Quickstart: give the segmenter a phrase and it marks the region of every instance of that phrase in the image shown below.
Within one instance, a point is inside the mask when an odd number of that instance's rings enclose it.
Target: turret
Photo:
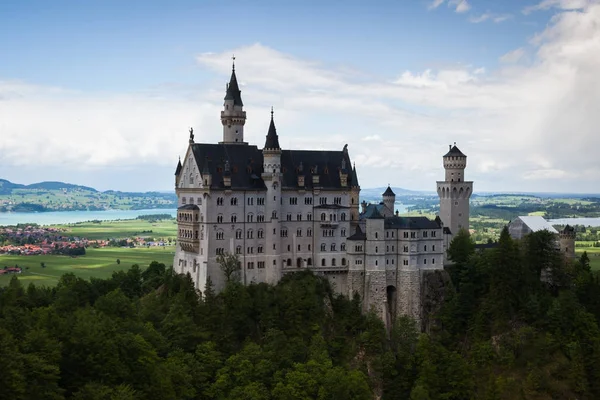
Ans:
[[[469,202],[472,192],[473,182],[468,182],[464,180],[464,172],[467,162],[467,156],[460,151],[454,142],[454,145],[449,145],[449,150],[443,157],[443,164],[445,171],[445,181],[437,181],[437,190],[440,200],[440,217],[444,226],[448,228],[452,236],[456,235],[461,229],[469,230],[469,213],[470,211]]]
[[[568,258],[576,258],[575,251],[575,243],[576,233],[574,228],[569,225],[566,225],[563,230],[559,231],[560,250],[563,255]]]
[[[224,100],[224,109],[221,113],[221,120],[223,127],[223,143],[231,144],[232,143],[244,144],[244,127],[246,119],[246,113],[243,109],[243,103],[241,97],[241,92],[239,88],[235,71],[235,64],[233,64],[230,81],[226,86],[226,94]]]
[[[182,169],[182,165],[180,157],[175,172],[175,183],[176,187],[179,185],[180,175]]]
[[[384,204],[386,209],[384,213],[385,217],[394,215],[395,199],[396,198],[395,194],[391,188],[389,184],[388,183],[388,187],[382,195]]]

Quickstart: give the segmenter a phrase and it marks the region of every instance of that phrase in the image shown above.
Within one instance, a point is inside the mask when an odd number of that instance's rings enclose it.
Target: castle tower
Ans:
[[[386,217],[395,215],[394,214],[395,202],[395,194],[391,188],[389,184],[388,183],[388,187],[382,195],[383,199],[383,202],[386,208],[384,215]]]
[[[239,88],[235,71],[235,64],[233,64],[231,77],[229,82],[226,87],[226,95],[224,99],[224,108],[221,112],[221,120],[223,127],[223,142],[228,144],[235,143],[244,144],[244,127],[246,119],[246,113],[243,109],[243,103],[241,97],[241,92]]]
[[[455,142],[454,146],[450,145],[449,150],[443,157],[443,163],[445,170],[445,181],[437,181],[437,190],[440,200],[440,211],[439,215],[445,227],[449,228],[453,236],[457,234],[461,228],[468,231],[469,227],[469,200],[472,193],[473,182],[469,181],[465,181],[464,171],[466,167],[467,160],[467,156],[460,151]]]
[[[375,209],[371,216],[366,219],[365,230],[366,228],[365,255],[365,270],[366,274],[365,285],[365,290],[368,297],[365,304],[367,310],[374,309],[377,315],[385,321],[387,320],[387,282],[385,260],[386,249],[385,247],[384,228],[385,218]]]
[[[566,225],[563,230],[559,231],[560,250],[563,255],[568,258],[572,259],[576,257],[575,252],[575,243],[576,233],[574,228],[568,225]]]
[[[265,184],[267,191],[265,202],[266,210],[266,220],[271,222],[265,231],[266,241],[265,249],[266,253],[267,281],[271,283],[275,283],[280,279],[282,266],[280,234],[279,229],[279,220],[281,217],[281,186],[282,182],[281,163],[281,151],[275,126],[273,116],[273,109],[271,109],[271,120],[265,143],[263,150],[263,169],[262,178]]]
[[[358,180],[356,169],[355,165],[353,165],[351,173],[350,184],[350,207],[351,225],[353,228],[358,225],[359,217],[359,204],[360,186]]]

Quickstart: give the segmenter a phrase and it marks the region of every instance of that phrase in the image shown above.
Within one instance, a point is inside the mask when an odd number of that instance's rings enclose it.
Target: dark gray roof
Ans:
[[[280,149],[280,147],[276,130],[273,118],[273,111],[271,111],[271,119],[270,124],[266,138],[264,149]]]
[[[351,178],[352,184],[351,186],[358,187],[359,185],[357,176],[356,169],[355,165],[353,165]]]
[[[318,205],[313,208],[317,209],[348,209],[349,207],[336,204],[324,204],[322,205]]]
[[[221,143],[215,144],[196,143],[192,145],[192,150],[200,171],[204,174],[212,174],[212,189],[224,188],[223,179],[226,161],[228,161],[231,173],[231,189],[262,190],[267,189],[261,177],[263,170],[263,153],[257,146]],[[298,176],[301,174],[305,176],[305,188],[309,189],[316,186],[326,189],[341,189],[340,171],[342,158],[346,158],[346,163],[351,163],[347,152],[339,151],[297,150],[283,150],[281,154],[282,176],[282,188],[298,188]],[[314,185],[312,175],[319,175],[319,183]],[[353,186],[352,179],[348,179],[348,186]]]
[[[366,233],[364,233],[361,229],[359,225],[358,224],[355,233],[347,238],[346,240],[349,240],[362,241],[366,240]]]
[[[384,225],[385,229],[439,229],[440,227],[436,222],[425,217],[407,217],[393,216],[385,218],[385,223]]]
[[[395,194],[389,185],[388,186],[384,193],[383,192],[383,196],[395,196]]]
[[[176,169],[175,174],[175,176],[178,176],[180,174],[182,167],[181,160],[179,159]]]
[[[466,155],[461,152],[456,145],[450,147],[449,152],[444,155],[444,157],[448,157],[452,156],[457,157],[466,157]]]
[[[384,207],[383,203],[378,204],[374,204],[370,203],[372,204],[368,204],[365,210],[365,212],[359,215],[359,219],[366,219],[371,218],[372,214],[376,212],[377,212],[377,214],[381,215],[382,208]]]
[[[384,219],[384,217],[380,212],[378,207],[371,207],[371,208],[369,213],[365,212],[365,218],[368,219]]]
[[[199,207],[197,205],[193,204],[189,204],[185,205],[178,207],[178,210],[199,210]]]
[[[235,72],[235,69],[233,69],[229,84],[227,86],[226,95],[224,100],[233,100],[235,105],[240,106],[244,106],[241,97],[241,92],[239,88]]]

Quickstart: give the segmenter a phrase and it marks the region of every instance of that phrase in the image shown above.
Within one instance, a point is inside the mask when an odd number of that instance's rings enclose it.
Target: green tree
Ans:
[[[237,255],[235,254],[225,253],[217,256],[217,262],[219,266],[225,277],[226,283],[233,282],[238,282],[240,279],[241,264]]]

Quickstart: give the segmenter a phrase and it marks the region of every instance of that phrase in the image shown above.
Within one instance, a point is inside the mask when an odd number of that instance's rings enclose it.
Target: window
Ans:
[[[431,237],[436,237],[436,231],[431,231]]]
[[[409,265],[409,264],[408,260],[403,260],[403,265]]]
[[[248,214],[247,217],[247,222],[253,222],[253,214]]]
[[[389,246],[386,246],[386,252],[389,252]]]
[[[326,261],[327,260],[323,259],[321,261],[321,266],[324,266],[322,267],[326,266]]]
[[[257,205],[264,205],[264,198],[257,198]]]
[[[248,262],[247,265],[247,269],[254,269],[254,262]]]
[[[264,216],[263,214],[259,214],[258,216],[257,214],[257,222],[264,222]]]
[[[391,237],[394,238],[394,231],[391,232]]]
[[[292,219],[292,216],[289,212],[286,216],[286,220],[289,221],[293,220]]]
[[[247,205],[253,205],[254,199],[251,197],[250,196],[247,200]]]
[[[377,240],[378,236],[378,234],[376,231],[375,233],[375,237]]]
[[[259,229],[257,233],[257,237],[259,238],[263,238],[264,236],[264,231],[261,229]]]
[[[346,219],[346,213],[342,213],[341,216],[340,220],[343,221],[347,220]]]
[[[223,255],[224,253],[224,248],[216,248],[216,254],[219,255]]]
[[[247,250],[247,254],[253,254],[253,247],[248,247]]]
[[[332,266],[336,266],[336,259],[334,259],[336,258],[332,259]]]
[[[184,204],[185,206],[187,199],[186,201],[186,197],[183,197],[182,200],[182,204]]]
[[[248,230],[247,233],[247,239],[252,239],[253,237],[253,230]]]
[[[242,252],[242,248],[241,246],[237,246],[236,249],[235,253],[237,254],[241,254]]]
[[[286,265],[290,267],[292,266],[292,262],[290,258],[288,258],[286,264],[288,264]]]
[[[432,245],[432,251],[435,251],[435,245]]]
[[[332,244],[331,245],[331,251],[336,251],[336,244],[334,243]]]
[[[237,219],[237,217],[235,214],[231,216],[231,221],[232,223],[236,223]]]
[[[307,237],[312,237],[312,229],[310,228],[308,229],[307,230]]]
[[[237,204],[237,197],[232,197],[234,198],[231,198],[230,202],[232,206],[236,206]]]
[[[223,240],[224,238],[224,232],[222,231],[218,231],[216,234],[216,239],[219,240]]]
[[[301,251],[301,245],[297,245],[297,251]]]
[[[263,261],[258,261],[258,268],[261,269],[265,268],[265,262]]]
[[[282,229],[280,232],[280,236],[282,237],[286,237],[288,236],[288,232],[287,229]]]
[[[312,205],[312,197],[305,197],[305,205]]]
[[[272,219],[277,219],[277,213],[278,212],[274,211],[272,213]]]
[[[340,236],[344,238],[345,236],[346,238],[346,231],[345,229],[341,229],[341,233]]]
[[[321,213],[321,221],[325,221],[326,219],[326,215],[325,213]]]
[[[312,221],[312,214],[310,213],[307,214],[307,219],[308,221]]]
[[[326,251],[326,244],[324,243],[322,243],[320,247],[321,249],[321,251]]]
[[[293,197],[289,198],[289,204],[292,205],[297,205],[297,197]]]
[[[427,251],[427,245],[424,245],[424,251]]]
[[[424,263],[426,266],[427,262],[427,259],[424,259],[423,261],[423,265]]]
[[[297,237],[302,237],[302,229],[298,228],[296,234]]]
[[[416,238],[416,232],[411,232],[410,234],[411,238]]]
[[[223,217],[222,215],[218,215],[217,218],[217,223],[222,223],[223,221]]]
[[[307,261],[307,266],[312,266],[312,258],[308,258]]]
[[[355,245],[355,252],[362,252],[363,250],[363,246],[361,245]]]
[[[223,199],[222,197],[218,197],[217,200],[217,206],[222,206],[223,204]]]
[[[375,252],[378,253],[378,248],[376,245],[375,250]]]
[[[408,252],[409,250],[409,246],[405,245],[403,249],[404,252]]]
[[[343,258],[341,260],[341,265],[344,266],[346,265],[346,260],[347,259]]]
[[[341,252],[342,251],[345,251],[346,249],[346,244],[344,243],[342,243],[340,247]]]
[[[428,237],[428,233],[427,231],[423,231],[422,236],[423,238],[427,238]]]
[[[263,253],[264,251],[263,246],[258,246],[257,249],[257,253]]]
[[[291,245],[287,245],[287,251],[290,252],[291,250]]]
[[[322,205],[326,205],[327,203],[327,198],[325,197],[320,197],[319,200],[319,204]]]
[[[297,215],[297,221],[301,221],[302,219],[302,215],[303,214],[299,213]]]
[[[435,260],[436,259],[432,258],[431,263],[434,264],[435,264]]]
[[[308,251],[311,251],[311,244],[308,244]]]

